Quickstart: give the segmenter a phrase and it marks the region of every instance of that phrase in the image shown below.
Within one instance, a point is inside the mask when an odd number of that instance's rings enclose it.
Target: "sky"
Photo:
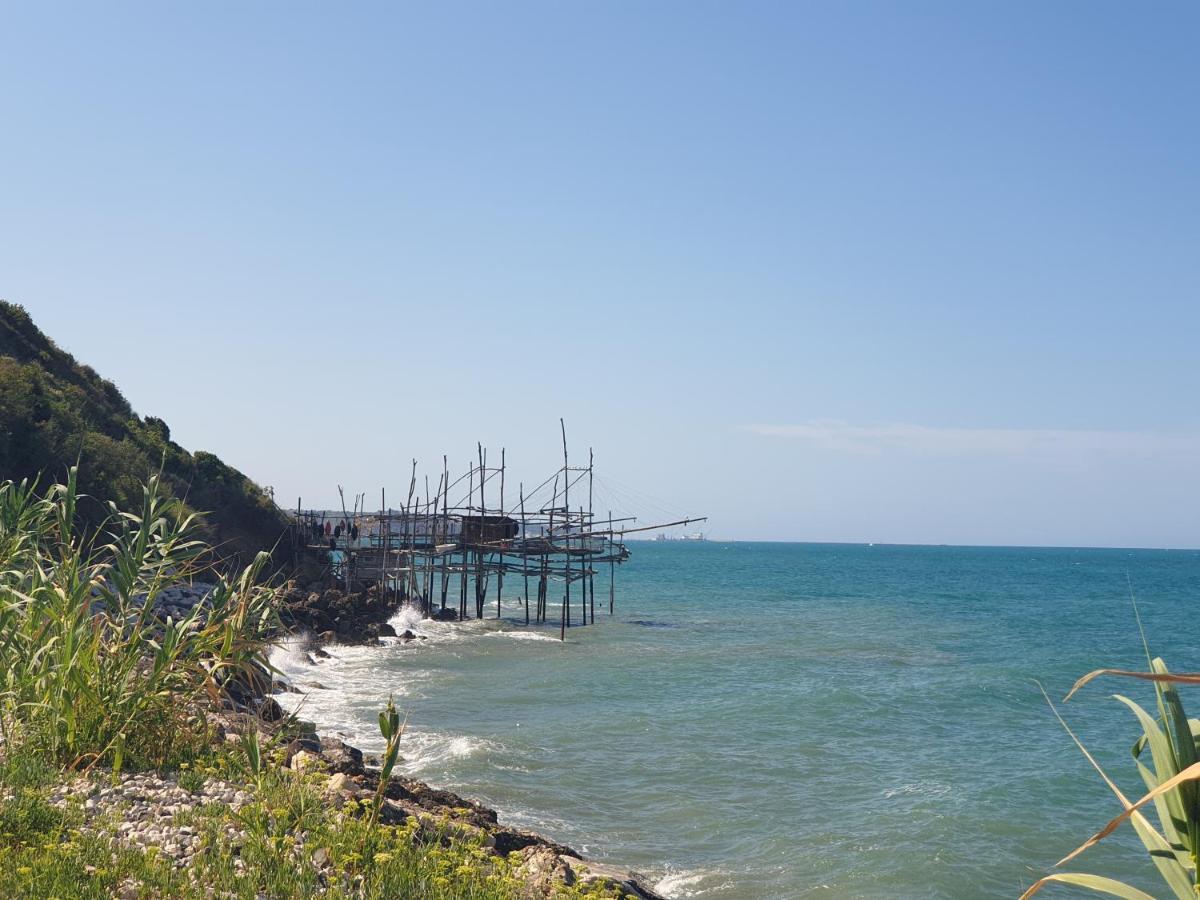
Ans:
[[[562,416],[575,465],[595,448],[597,507],[654,521],[707,514],[709,536],[728,539],[1200,547],[1200,54],[1200,4],[913,2],[802,2],[5,4],[0,40],[0,296],[21,304],[60,345],[117,383],[140,414],[161,416],[184,447],[210,450],[275,491],[282,505],[336,506],[338,486],[371,499],[405,494],[413,458],[435,483],[445,454],[460,473],[485,443],[491,465],[506,448],[508,488],[537,484],[560,463]]]

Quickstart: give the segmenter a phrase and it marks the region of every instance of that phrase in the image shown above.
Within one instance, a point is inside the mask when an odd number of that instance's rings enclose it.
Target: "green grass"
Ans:
[[[505,900],[527,896],[525,883],[514,874],[515,861],[491,855],[482,842],[448,823],[411,818],[399,826],[374,823],[369,800],[349,800],[339,808],[322,793],[326,776],[272,768],[265,768],[250,803],[235,812],[220,803],[193,808],[177,815],[175,824],[196,827],[204,848],[188,870],[178,870],[156,852],[123,849],[114,841],[116,820],[83,828],[79,809],[58,810],[48,804],[49,786],[1,786],[9,797],[0,801],[0,881],[6,897],[107,898],[124,886],[136,884],[139,896],[197,898],[226,895],[235,897],[306,898],[319,894],[334,898],[461,898],[465,900]],[[615,897],[611,890],[564,887],[558,897]],[[226,754],[198,762],[199,769],[225,772],[234,764]],[[239,845],[227,839],[226,827],[233,826],[247,835]],[[319,865],[313,859],[318,849],[329,859]]]
[[[165,493],[156,477],[144,485],[138,512],[113,512],[95,531],[78,531],[76,472],[72,469],[66,484],[52,486],[40,496],[28,482],[0,484],[0,737],[8,747],[25,746],[68,768],[85,769],[94,765],[168,767],[202,752],[211,739],[205,715],[227,680],[261,661],[272,620],[275,592],[257,583],[266,555],[228,579],[205,565],[209,548],[195,537],[196,519]],[[164,589],[196,577],[217,582],[206,619],[197,606],[183,621],[157,621],[152,603]]]

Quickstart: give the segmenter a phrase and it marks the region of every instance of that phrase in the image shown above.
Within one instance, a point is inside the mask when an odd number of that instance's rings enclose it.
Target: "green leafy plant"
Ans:
[[[1145,847],[1156,870],[1173,896],[1193,900],[1200,894],[1197,856],[1200,850],[1200,764],[1197,748],[1200,738],[1200,720],[1187,718],[1176,684],[1200,684],[1200,674],[1171,674],[1161,658],[1149,658],[1149,672],[1108,669],[1095,670],[1078,680],[1067,695],[1066,701],[1089,682],[1106,675],[1148,681],[1154,684],[1156,703],[1155,716],[1127,696],[1113,695],[1135,715],[1142,733],[1132,746],[1133,761],[1148,790],[1140,799],[1130,800],[1110,778],[1046,697],[1056,717],[1119,801],[1123,811],[1056,865],[1067,863],[1129,821]],[[1132,900],[1152,900],[1151,895],[1120,881],[1087,873],[1059,872],[1045,876],[1027,890],[1022,898],[1030,897],[1049,883],[1065,883]],[[1142,810],[1153,804],[1157,827]]]
[[[257,728],[252,725],[243,730],[239,739],[246,761],[247,767],[256,784],[260,784],[264,769],[264,763],[260,736]]]
[[[521,859],[491,854],[483,836],[415,812],[399,824],[381,824],[380,812],[406,727],[390,698],[379,723],[387,747],[370,816],[330,802],[323,776],[282,768],[266,738],[248,726],[237,748],[206,728],[205,712],[261,668],[276,593],[257,582],[263,560],[228,577],[210,569],[190,512],[168,496],[156,478],[144,485],[138,511],[112,513],[100,529],[78,529],[75,471],[65,483],[39,491],[34,483],[0,483],[0,884],[5,898],[126,896],[208,898],[215,896],[305,898],[319,894],[335,897],[454,897],[466,900],[515,900],[530,893],[517,868]],[[192,827],[202,849],[182,868],[153,847],[143,850],[122,841],[120,813],[87,817],[82,793],[59,802],[63,781],[99,783],[102,766],[150,766],[177,771],[181,787],[197,792],[210,777],[235,780],[248,768],[254,777],[244,804],[207,803],[177,813],[174,824]],[[164,590],[198,577],[215,585],[204,604],[175,621],[154,611],[154,601]],[[556,897],[609,895],[588,885],[563,885]]]
[[[77,470],[72,467],[66,484],[53,485],[40,494],[32,483],[0,482],[0,738],[7,747],[24,746],[72,769],[85,770],[103,762],[118,772],[125,765],[164,767],[190,757],[208,744],[205,711],[222,698],[227,683],[264,662],[264,646],[274,619],[275,591],[258,583],[267,555],[228,578],[206,563],[208,546],[195,538],[196,517],[165,492],[157,476],[147,480],[138,512],[122,512],[111,506],[109,518],[86,534],[77,530]],[[164,590],[199,578],[214,585],[204,604],[196,604],[178,621],[156,613],[155,602]]]
[[[377,787],[373,798],[370,819],[372,824],[378,823],[388,784],[399,757],[399,749],[400,741],[406,725],[407,719],[402,723],[392,697],[389,697],[387,705],[379,715],[379,729],[386,743]]]

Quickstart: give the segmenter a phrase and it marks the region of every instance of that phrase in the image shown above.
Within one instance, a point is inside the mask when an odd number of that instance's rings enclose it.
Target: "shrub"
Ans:
[[[164,485],[195,508],[208,511],[201,533],[225,555],[249,562],[258,551],[272,547],[286,531],[287,519],[271,498],[242,473],[209,454],[192,454],[172,441],[166,422],[154,417],[140,418],[115,386],[57,346],[32,323],[25,309],[0,300],[0,472],[10,479],[34,478],[39,472],[64,480],[70,465],[83,460],[80,490],[95,499],[82,509],[84,518],[93,524],[104,517],[107,502],[115,502],[123,509],[138,503],[141,483],[157,469]]]
[[[83,770],[102,762],[118,770],[125,764],[164,767],[202,751],[209,738],[205,715],[230,678],[260,662],[272,622],[275,592],[257,583],[267,555],[263,554],[233,578],[223,577],[209,566],[208,546],[194,538],[196,520],[179,502],[165,495],[156,476],[143,485],[138,512],[118,512],[115,505],[99,528],[83,534],[77,527],[77,472],[71,468],[66,484],[55,484],[40,495],[29,482],[0,484],[0,737],[7,748],[38,752],[64,766]],[[205,604],[197,604],[181,621],[159,620],[154,602],[165,589],[199,576],[216,583]]]

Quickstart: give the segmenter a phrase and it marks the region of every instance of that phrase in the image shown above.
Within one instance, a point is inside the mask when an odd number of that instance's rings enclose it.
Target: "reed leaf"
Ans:
[[[1200,684],[1200,673],[1141,672],[1137,671],[1105,668],[1092,671],[1077,680],[1063,700],[1068,701],[1084,686],[1097,678],[1104,676],[1113,676],[1126,677],[1159,683],[1186,684],[1195,685]]]
[[[1025,900],[1040,891],[1046,884],[1054,882],[1075,885],[1128,900],[1156,900],[1153,896],[1122,882],[1105,877],[1082,873],[1054,873],[1041,879],[1022,894],[1020,900]]]
[[[190,723],[203,720],[205,706],[217,699],[231,674],[265,661],[265,640],[274,621],[275,591],[258,583],[266,557],[228,578],[204,563],[208,548],[193,536],[199,523],[151,477],[144,486],[138,513],[114,509],[89,539],[76,528],[77,480],[73,470],[64,485],[53,485],[40,495],[30,483],[0,482],[0,739],[8,746],[23,744],[68,766],[90,767],[105,761],[118,769],[125,763],[163,765],[177,750],[178,735],[198,733]],[[159,620],[153,602],[165,589],[198,576],[218,584],[207,613],[195,608],[181,621]]]
[[[1156,797],[1176,789],[1182,784],[1200,779],[1200,763],[1196,763],[1159,785],[1105,825],[1102,829],[1057,863],[1061,865],[1070,860],[1111,833],[1134,812]]]
[[[1179,900],[1195,900],[1196,894],[1194,887],[1195,869],[1193,859],[1185,849],[1168,841],[1132,803],[1109,776],[1064,719],[1039,683],[1039,688],[1051,711],[1061,726],[1112,792],[1124,810],[1128,811],[1131,824],[1163,880]],[[1047,883],[1064,880],[1057,873],[1036,883],[1024,896],[1031,896]],[[1075,881],[1085,887],[1090,885]]]

